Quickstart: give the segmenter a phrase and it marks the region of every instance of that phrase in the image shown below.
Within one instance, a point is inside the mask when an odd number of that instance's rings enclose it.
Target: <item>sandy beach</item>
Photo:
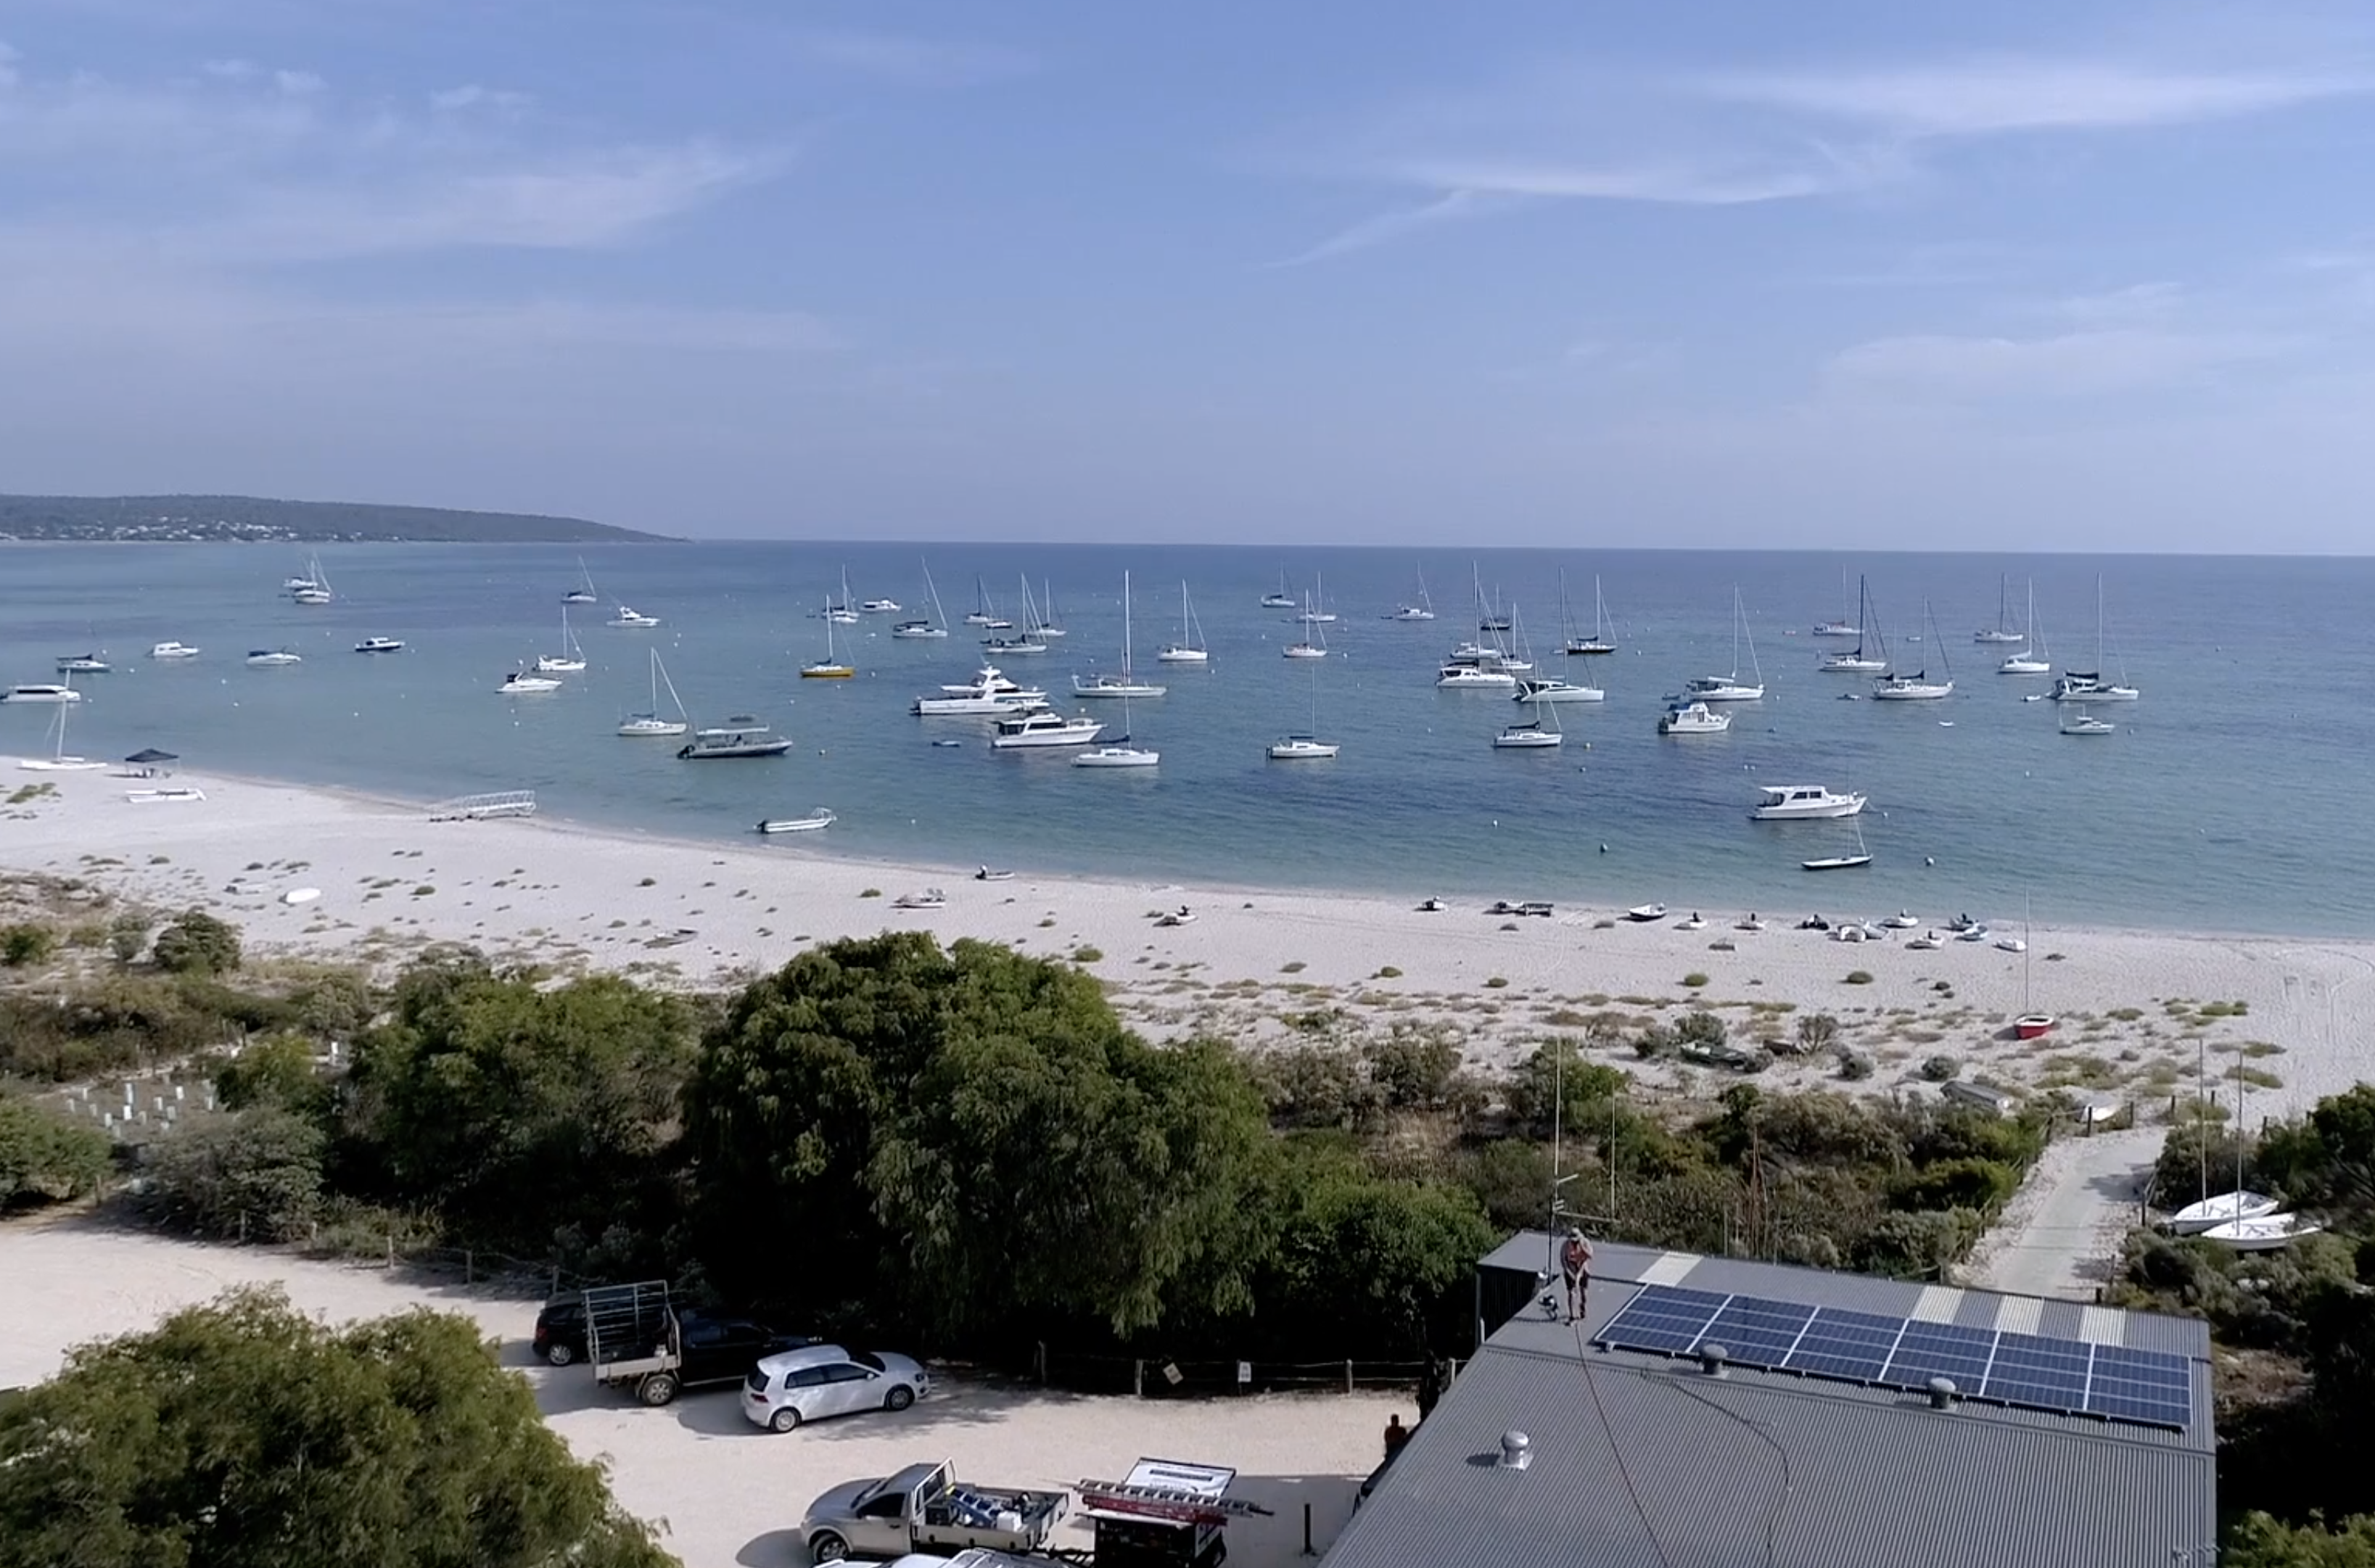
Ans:
[[[2164,1102],[2197,1076],[2251,1073],[2251,1117],[2295,1113],[2375,1072],[2375,943],[2035,926],[2024,954],[1981,940],[1912,950],[1905,939],[1947,925],[1956,909],[1914,910],[1922,926],[1853,945],[1796,925],[1809,914],[1873,922],[1896,911],[1859,907],[1852,872],[1809,878],[1804,908],[1763,911],[1764,930],[1738,929],[1748,911],[1703,907],[1704,927],[1686,930],[1687,890],[1650,890],[1672,906],[1665,919],[1637,924],[1619,911],[1560,903],[1548,919],[1490,914],[1473,902],[1423,911],[1425,888],[1397,899],[1041,876],[1021,866],[1012,880],[976,881],[973,869],[835,858],[828,831],[719,845],[592,829],[547,819],[433,821],[425,805],[193,773],[162,782],[204,789],[204,801],[134,804],[120,772],[43,773],[0,766],[0,874],[72,878],[167,912],[199,904],[240,925],[252,952],[396,964],[432,941],[471,942],[496,958],[704,987],[774,967],[812,943],[896,928],[988,940],[1082,963],[1105,981],[1122,1014],[1155,1039],[1207,1032],[1261,1043],[1404,1021],[1458,1030],[1470,1065],[1490,1071],[1597,1011],[1645,1021],[1712,1007],[1743,1040],[1789,1036],[1797,1013],[1829,1012],[1879,1069],[1858,1088],[1883,1093],[1918,1084],[1920,1063],[1942,1054],[2007,1085],[2065,1085],[2100,1101]],[[1829,1060],[1784,1059],[1761,1080],[1776,1087],[1837,1079]],[[1651,1086],[1709,1092],[1706,1071],[1664,1065],[1636,1068]],[[2011,1040],[2010,1018],[2031,1008],[2061,1020],[2043,1041]],[[2003,939],[2021,936],[2020,911],[1974,910]],[[901,897],[942,890],[944,908],[901,909]],[[41,885],[18,879],[9,896],[38,906]],[[1185,907],[1189,923],[1163,926],[1156,917]]]

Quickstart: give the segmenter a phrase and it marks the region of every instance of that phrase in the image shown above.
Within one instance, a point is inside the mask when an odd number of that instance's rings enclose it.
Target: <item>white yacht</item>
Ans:
[[[1402,604],[1383,618],[1390,621],[1414,623],[1434,621],[1436,618],[1421,568],[1417,575],[1418,602]]]
[[[1518,680],[1512,701],[1538,702],[1597,702],[1604,700],[1605,693],[1602,689],[1553,678],[1536,677]]]
[[[989,744],[995,749],[1009,749],[1086,746],[1097,740],[1105,726],[1102,722],[1087,715],[1066,717],[1052,711],[1040,711],[1000,718]]]
[[[885,597],[879,597],[862,601],[857,607],[862,614],[880,614],[900,612],[904,607],[897,601]]]
[[[1680,700],[1684,704],[1761,701],[1765,690],[1752,636],[1747,641],[1755,679],[1752,682],[1740,681],[1737,665],[1741,641],[1745,629],[1744,609],[1739,591],[1736,587],[1733,622],[1733,663],[1731,672],[1722,677],[1708,676],[1695,678],[1686,682]]]
[[[1565,645],[1566,654],[1580,656],[1613,654],[1615,646],[1610,637],[1601,589],[1601,580],[1596,573],[1594,581],[1595,618],[1592,632],[1587,637],[1567,637]]]
[[[200,649],[171,640],[153,644],[149,652],[150,659],[157,661],[188,660],[199,656]]]
[[[1267,758],[1273,760],[1334,760],[1340,753],[1339,743],[1324,742],[1307,735],[1294,735],[1270,744],[1266,751]]]
[[[926,561],[923,567],[928,597],[931,603],[933,613],[930,619],[898,622],[892,629],[892,634],[895,639],[911,640],[945,640],[949,635],[946,619]]]
[[[1555,724],[1555,710],[1538,710],[1538,716],[1531,721],[1505,726],[1493,740],[1494,749],[1554,749],[1562,746],[1564,737]]]
[[[1926,667],[1912,674],[1890,673],[1874,681],[1872,695],[1875,701],[1938,701],[1951,696],[1954,685],[1944,643],[1936,637],[1934,619],[1925,600],[1925,619],[1933,642],[1937,643],[1943,666],[1947,672],[1943,679],[1933,679],[1927,676]]]
[[[285,647],[278,650],[254,650],[246,654],[245,663],[252,666],[262,667],[275,667],[293,666],[302,663],[301,656],[290,649]]]
[[[1293,609],[1296,607],[1296,601],[1288,590],[1287,578],[1282,569],[1279,589],[1264,595],[1259,602],[1261,607]]]
[[[649,652],[652,681],[651,706],[644,712],[628,715],[620,723],[616,734],[627,737],[670,737],[683,734],[689,727],[689,718],[655,648]],[[662,684],[666,685],[670,699],[678,716],[672,720],[661,716],[657,694]]]
[[[535,670],[539,673],[549,674],[583,672],[587,666],[584,652],[569,624],[567,603],[563,603],[561,614],[561,653],[553,655],[539,655],[535,662]]]
[[[515,695],[549,693],[561,690],[562,682],[558,679],[519,669],[508,675],[498,689],[498,694]]]
[[[2027,586],[2026,623],[2028,633],[2023,646],[2008,655],[1999,664],[1998,674],[2019,677],[2040,677],[2051,674],[2050,655],[2035,609],[2034,597],[2034,583],[2032,578]]]
[[[2097,737],[2112,734],[2116,726],[2109,722],[2094,717],[2083,708],[2073,704],[2063,713],[2058,727],[2061,734],[2067,736]]]
[[[1888,666],[1885,657],[1867,654],[1860,625],[1854,631],[1856,645],[1852,650],[1826,655],[1818,667],[1822,673],[1884,674]],[[1868,583],[1860,575],[1858,603],[1860,622],[1869,622]],[[1818,627],[1815,636],[1838,636],[1844,633],[1825,631]]]
[[[370,654],[384,654],[403,651],[406,645],[403,641],[384,636],[372,636],[362,639],[354,645],[354,652]]]
[[[102,655],[96,654],[84,654],[73,655],[61,655],[55,661],[55,669],[62,674],[82,673],[87,674],[100,674],[112,672],[112,664]]]
[[[627,629],[645,629],[656,628],[661,624],[659,618],[643,614],[621,603],[608,623],[610,627]]]
[[[1182,581],[1182,639],[1178,643],[1164,646],[1157,654],[1159,663],[1205,666],[1209,656],[1199,620],[1195,614],[1186,581]]]
[[[83,701],[83,694],[73,690],[70,685],[44,684],[36,683],[16,685],[0,693],[0,702],[29,703],[74,703]]]
[[[581,555],[578,560],[581,571],[581,584],[566,591],[562,596],[562,603],[583,605],[598,604],[598,598],[587,567]]]
[[[2029,633],[2012,625],[2008,616],[2008,575],[2000,573],[1999,612],[1998,623],[1991,629],[1982,629],[1975,632],[1973,640],[1977,644],[2024,645],[2028,641]]]
[[[1660,735],[1685,735],[1719,734],[1728,730],[1731,723],[1731,715],[1710,708],[1702,701],[1674,704],[1658,719],[1657,729]]]
[[[1857,792],[1836,796],[1825,786],[1815,785],[1762,786],[1762,801],[1749,812],[1753,819],[1769,821],[1837,819],[1858,815],[1864,809],[1868,797]]]
[[[939,697],[919,696],[910,708],[916,716],[963,716],[1007,715],[1047,707],[1047,700],[1043,690],[1024,688],[1005,677],[995,666],[984,666],[973,685],[942,687]]]
[[[1513,690],[1518,686],[1518,677],[1504,668],[1475,664],[1455,663],[1447,664],[1440,667],[1436,684],[1438,689],[1450,690],[1475,689],[1485,690]]]
[[[1085,679],[1076,675],[1071,679],[1076,698],[1158,698],[1165,694],[1166,687],[1140,681],[1135,677],[1133,667],[1132,597],[1130,573],[1126,570],[1124,588],[1124,651],[1121,670],[1117,673],[1101,674]]]
[[[1315,586],[1312,595],[1306,600],[1297,619],[1306,625],[1333,624],[1338,619],[1335,613],[1327,611],[1324,607],[1324,590],[1321,577],[1315,572]]]
[[[310,578],[302,583],[292,582],[289,591],[292,599],[296,604],[317,607],[333,603],[334,595],[317,556],[309,562]]]

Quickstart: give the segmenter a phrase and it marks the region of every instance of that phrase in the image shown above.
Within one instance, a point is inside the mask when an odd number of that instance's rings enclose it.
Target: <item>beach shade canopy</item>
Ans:
[[[140,765],[150,765],[180,760],[176,754],[154,749],[145,749],[124,759],[127,763]]]

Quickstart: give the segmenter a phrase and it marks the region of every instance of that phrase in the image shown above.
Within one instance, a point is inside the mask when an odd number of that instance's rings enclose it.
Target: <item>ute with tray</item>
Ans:
[[[848,1481],[821,1495],[809,1507],[798,1531],[814,1562],[822,1563],[856,1557],[892,1558],[920,1551],[985,1548],[1011,1553],[1039,1550],[1069,1508],[1070,1493],[989,1487],[959,1482],[951,1462],[910,1465],[890,1476]]]
[[[784,1335],[752,1322],[702,1314],[672,1304],[665,1281],[588,1288],[582,1292],[584,1353],[598,1384],[630,1389],[641,1402],[654,1407],[670,1404],[683,1389],[741,1384],[761,1359],[815,1342],[806,1337]]]

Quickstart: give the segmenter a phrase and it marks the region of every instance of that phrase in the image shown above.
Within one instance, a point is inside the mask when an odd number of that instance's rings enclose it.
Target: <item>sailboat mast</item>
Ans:
[[[1124,603],[1125,623],[1125,650],[1124,675],[1125,680],[1132,679],[1132,665],[1131,581],[1129,572],[1126,568]],[[1125,705],[1125,722],[1127,725],[1127,709]]]

